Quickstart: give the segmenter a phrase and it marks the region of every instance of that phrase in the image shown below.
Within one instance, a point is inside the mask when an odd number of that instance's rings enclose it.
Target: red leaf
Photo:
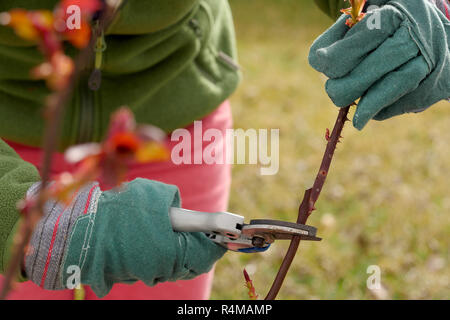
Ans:
[[[257,295],[251,279],[250,278],[245,268],[244,268],[243,272],[246,283],[246,286],[248,290],[248,294],[250,299],[252,300],[256,300],[258,297],[258,293]]]

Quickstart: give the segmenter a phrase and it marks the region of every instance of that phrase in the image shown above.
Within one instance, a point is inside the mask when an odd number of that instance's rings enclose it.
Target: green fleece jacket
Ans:
[[[235,90],[240,80],[231,12],[227,0],[128,0],[107,32],[105,37],[107,48],[103,54],[102,83],[99,91],[91,91],[87,86],[86,78],[81,79],[66,110],[62,132],[60,150],[77,143],[100,140],[107,126],[110,114],[120,106],[127,105],[133,110],[139,123],[149,123],[160,127],[168,132],[187,125],[211,112]],[[41,108],[48,91],[42,81],[32,81],[29,76],[30,69],[44,60],[35,46],[20,39],[8,28],[0,26],[0,138],[33,146],[40,146],[44,125]],[[16,204],[25,194],[27,189],[40,178],[36,168],[21,159],[4,141],[0,139],[0,274],[4,271],[10,254],[11,242],[19,220]],[[11,0],[0,2],[0,13],[14,8],[39,9],[52,9],[58,0]],[[315,0],[323,11],[334,17],[343,6],[344,0]],[[75,55],[75,49],[68,47],[69,55]],[[91,72],[87,69],[86,76]]]

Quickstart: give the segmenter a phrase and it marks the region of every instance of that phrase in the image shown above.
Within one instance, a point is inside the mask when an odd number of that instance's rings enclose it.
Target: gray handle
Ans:
[[[225,236],[229,238],[238,238],[241,233],[241,228],[244,223],[244,217],[228,212],[212,212],[214,213],[196,211],[173,207],[171,207],[169,211],[170,220],[175,231],[184,232],[201,232]]]

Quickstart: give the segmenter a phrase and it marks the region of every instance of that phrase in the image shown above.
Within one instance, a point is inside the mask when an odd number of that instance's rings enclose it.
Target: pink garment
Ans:
[[[165,183],[177,185],[180,190],[183,208],[202,211],[225,211],[227,207],[231,177],[230,165],[184,164],[176,165],[170,161],[147,164],[136,164],[129,170],[127,178],[129,181],[139,177],[160,181]],[[184,299],[189,300],[208,299],[210,295],[213,276],[213,271],[191,280],[161,283],[151,288],[140,282],[131,285],[123,284],[116,284],[108,295],[102,299],[121,299]],[[8,299],[59,299],[64,300],[73,299],[73,290],[50,291],[42,289],[30,281],[19,284],[13,292],[9,295]],[[220,129],[225,136],[225,129],[232,127],[232,120],[229,102],[225,101],[220,107],[202,120],[203,131],[210,128]],[[37,148],[20,145],[8,142],[24,160],[34,164],[39,169],[41,150]],[[65,162],[62,154],[56,154],[53,163],[53,174],[57,174],[63,171],[70,171],[75,168]],[[91,289],[85,286],[87,299],[93,300],[98,299]],[[171,150],[178,142],[171,142],[169,137],[167,144]],[[193,125],[187,128],[193,140]],[[194,144],[192,140],[192,152],[200,152],[201,150],[194,151]],[[210,143],[203,143],[202,150]]]

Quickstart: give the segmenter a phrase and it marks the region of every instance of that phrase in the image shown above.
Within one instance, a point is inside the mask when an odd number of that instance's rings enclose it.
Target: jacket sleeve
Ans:
[[[348,1],[342,0],[314,0],[318,7],[325,13],[333,19],[336,20],[341,14],[340,10],[344,8],[348,8],[350,5]]]
[[[17,153],[8,145],[4,141],[0,139],[0,273],[4,273],[9,259],[14,232],[19,220],[19,214],[16,208],[17,202],[24,197],[27,191],[32,184],[40,180],[39,173],[35,167],[29,163],[21,159]]]
[[[118,12],[117,16],[108,30],[106,34],[145,34],[159,31],[174,25],[185,17],[194,8],[200,3],[200,0],[148,0],[144,1],[140,0],[127,0]]]

